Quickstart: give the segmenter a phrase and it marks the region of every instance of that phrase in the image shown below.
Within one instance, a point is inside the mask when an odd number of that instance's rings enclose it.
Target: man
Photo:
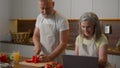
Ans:
[[[41,51],[43,51],[43,53],[44,54],[40,55],[40,59],[43,61],[49,61],[53,60],[63,53],[66,47],[67,41],[68,41],[69,31],[69,25],[67,20],[64,16],[60,15],[57,11],[54,10],[54,2],[51,0],[38,0],[38,3],[40,8],[41,14],[38,15],[34,31],[33,38],[33,42],[35,46],[34,49],[35,54],[38,55],[42,53]]]

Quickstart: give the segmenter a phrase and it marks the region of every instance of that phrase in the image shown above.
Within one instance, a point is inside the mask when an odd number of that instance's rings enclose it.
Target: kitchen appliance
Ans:
[[[63,58],[63,64],[64,68],[98,68],[98,58],[96,57],[80,56],[72,55],[64,55],[62,56]]]

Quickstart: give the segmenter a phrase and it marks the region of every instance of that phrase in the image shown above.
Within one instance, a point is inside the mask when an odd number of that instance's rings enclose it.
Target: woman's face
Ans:
[[[94,24],[87,21],[85,21],[81,22],[81,26],[80,24],[82,31],[83,35],[87,38],[91,38],[93,36],[94,30]]]

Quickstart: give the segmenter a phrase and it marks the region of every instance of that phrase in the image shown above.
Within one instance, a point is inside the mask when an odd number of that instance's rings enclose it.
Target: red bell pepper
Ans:
[[[3,62],[7,62],[7,58],[6,54],[1,54],[0,61]]]
[[[36,56],[32,56],[32,62],[34,63],[38,63],[39,62],[39,58]]]

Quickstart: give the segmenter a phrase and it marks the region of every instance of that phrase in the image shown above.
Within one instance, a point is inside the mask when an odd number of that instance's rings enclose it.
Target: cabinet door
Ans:
[[[36,18],[39,13],[39,9],[38,0],[23,0],[23,7],[22,8],[23,12],[22,10],[23,14],[23,18]]]
[[[119,19],[120,17],[120,0],[117,1],[119,1],[119,5],[118,10],[119,8],[118,12],[119,10]]]
[[[113,55],[109,55],[108,53],[108,62],[112,64],[113,64]]]
[[[114,67],[112,68],[120,68],[120,56],[118,55],[108,55],[108,62],[112,64],[111,65]]]
[[[119,14],[118,9],[118,1],[120,0],[93,0],[93,11],[97,13],[97,15],[101,18],[118,18],[118,12]]]
[[[117,56],[116,61],[117,61],[117,65],[116,68],[120,68],[120,56]]]
[[[22,11],[22,0],[11,0],[11,11],[10,9],[11,13],[11,18],[15,19],[18,18],[22,18],[22,14],[23,16]]]
[[[54,8],[63,15],[68,18],[70,18],[71,6],[71,0],[53,0],[55,1],[55,5]]]
[[[81,15],[86,12],[91,11],[92,11],[92,0],[72,0],[71,6],[72,4],[71,11],[71,18],[78,18],[76,19],[80,18]]]

